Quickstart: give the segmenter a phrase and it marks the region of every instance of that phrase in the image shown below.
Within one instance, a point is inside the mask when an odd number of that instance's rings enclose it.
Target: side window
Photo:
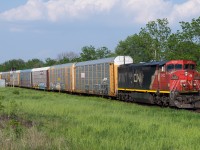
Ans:
[[[190,69],[194,70],[195,69],[195,65],[191,64],[190,65]]]
[[[189,69],[189,64],[185,64],[184,67],[184,69]]]
[[[167,71],[169,72],[173,70],[174,70],[174,65],[173,64],[169,64],[168,66],[167,64]]]
[[[165,72],[165,66],[159,66],[159,71],[164,72]]]
[[[182,64],[176,64],[175,66],[175,70],[181,70],[182,68]]]
[[[185,64],[184,67],[184,69],[189,69],[194,70],[195,69],[195,65],[193,64]]]

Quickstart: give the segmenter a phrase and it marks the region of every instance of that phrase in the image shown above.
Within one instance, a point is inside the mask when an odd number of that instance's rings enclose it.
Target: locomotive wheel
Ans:
[[[164,95],[161,99],[163,107],[164,106],[169,106],[169,98],[165,96]]]

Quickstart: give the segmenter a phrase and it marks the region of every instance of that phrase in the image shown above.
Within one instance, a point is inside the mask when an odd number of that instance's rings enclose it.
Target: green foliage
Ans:
[[[91,46],[84,46],[82,49],[82,53],[81,51],[80,55],[73,52],[67,52],[61,53],[59,54],[57,59],[53,59],[49,58],[45,59],[45,63],[41,60],[36,58],[32,59],[31,59],[26,62],[20,59],[16,60],[15,59],[7,61],[1,64],[0,65],[0,72],[15,70],[19,70],[35,68],[43,67],[47,66],[51,66],[61,64],[77,62],[92,60],[97,59],[105,58],[115,56],[115,54],[110,51],[107,47],[101,47],[96,49],[95,47],[90,45]]]
[[[4,111],[4,107],[5,108],[1,101],[0,102],[0,112]]]
[[[19,95],[19,93],[20,95],[19,90],[15,90],[14,89],[13,94]]]
[[[128,55],[132,57],[134,62],[135,63],[142,62],[146,62],[152,60],[153,60],[154,56],[152,51],[153,50],[149,48],[149,45],[151,45],[152,41],[151,37],[147,34],[142,34],[142,33],[139,35],[135,34],[131,36],[128,36],[124,41],[120,41],[120,42],[117,47],[115,52],[116,52],[117,55]]]
[[[0,95],[0,100],[4,100],[5,98],[5,96],[4,95]]]
[[[52,66],[57,64],[57,61],[54,59],[48,58],[46,59],[45,60],[45,66]]]
[[[149,44],[149,49],[153,49],[154,51],[154,56],[155,54],[154,60],[160,60],[165,59],[164,51],[165,52],[167,48],[167,42],[169,37],[171,33],[171,29],[170,29],[168,20],[165,18],[163,19],[158,19],[155,21],[148,22],[146,25],[146,27],[141,29],[140,33],[144,34],[150,34],[148,35],[152,38],[152,42],[150,46]]]
[[[28,60],[26,64],[26,69],[32,68],[36,68],[43,67],[44,66],[44,62],[42,60],[35,58],[34,59]]]
[[[110,50],[106,47],[102,47],[97,49],[96,48],[96,53],[97,59],[106,58],[114,56],[115,54],[112,53],[111,50]]]
[[[17,115],[19,111],[19,107],[17,103],[15,102],[17,101],[11,100],[8,107],[8,112],[9,116],[13,119],[16,119]],[[13,94],[14,94],[14,93],[13,92]]]
[[[132,56],[133,60],[135,63],[154,60],[161,60],[165,58],[165,57],[164,53],[167,48],[167,41],[169,36],[171,32],[171,30],[168,26],[168,20],[166,19],[157,19],[157,21],[152,21],[147,23],[145,28],[142,28],[139,34],[135,34],[131,36],[128,36],[124,41],[120,41],[120,42],[117,47],[115,52],[119,55],[128,55]]]
[[[89,45],[91,46],[86,46],[82,48],[82,52],[80,54],[80,60],[83,61],[93,60],[98,59],[110,57],[114,56],[114,54],[112,54],[112,53],[107,47],[103,47],[96,49],[94,48],[96,47]]]
[[[95,48],[94,46],[86,46],[82,48],[82,52],[80,53],[81,59],[82,61],[93,60],[97,58]]]
[[[200,65],[200,60],[199,56],[200,52],[200,17],[197,19],[192,19],[192,22],[180,22],[182,30],[181,31],[177,31],[177,33],[171,34],[168,40],[168,49],[165,54],[167,59],[184,59],[193,60],[197,62],[198,66]]]
[[[200,60],[199,56],[200,52],[200,17],[197,19],[192,19],[192,22],[180,22],[182,30],[175,33],[171,33],[171,30],[168,25],[169,23],[167,19],[157,19],[156,21],[152,21],[147,23],[145,28],[141,28],[140,34],[136,34],[127,37],[124,41],[120,41],[115,51],[117,55],[128,55],[132,56],[135,63],[146,61],[157,60],[163,60],[182,59],[193,60],[197,62],[198,66],[200,65]]]
[[[8,61],[7,61],[1,64],[0,67],[0,71],[9,71],[15,69],[15,70],[24,69],[25,67],[25,62],[21,59],[16,60],[18,59],[13,59]]]

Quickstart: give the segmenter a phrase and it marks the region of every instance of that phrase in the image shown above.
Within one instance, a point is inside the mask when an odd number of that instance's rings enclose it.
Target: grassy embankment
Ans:
[[[91,97],[72,95],[61,93],[47,92],[15,88],[0,88],[0,108],[1,112],[0,125],[0,147],[4,149],[77,149],[84,150],[113,149],[117,150],[146,149],[200,149],[199,140],[200,142],[200,114],[191,112],[186,110],[179,110],[167,108],[162,108],[154,106],[143,106],[135,104],[126,103],[95,97]]]

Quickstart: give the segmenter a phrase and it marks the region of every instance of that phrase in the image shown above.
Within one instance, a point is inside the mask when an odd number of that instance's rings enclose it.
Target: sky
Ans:
[[[192,19],[200,17],[200,0],[8,0],[0,0],[0,63],[13,59],[22,59],[26,61],[34,58],[38,58],[44,61],[47,58],[56,59],[60,53],[71,52],[80,53],[82,47],[91,45],[97,48],[105,46],[114,51],[119,42],[120,41],[125,39],[129,36],[139,32],[141,28],[145,26],[149,21],[154,21],[157,19],[167,18],[170,24],[170,27],[176,31],[180,27],[179,21],[186,21],[191,22]]]

